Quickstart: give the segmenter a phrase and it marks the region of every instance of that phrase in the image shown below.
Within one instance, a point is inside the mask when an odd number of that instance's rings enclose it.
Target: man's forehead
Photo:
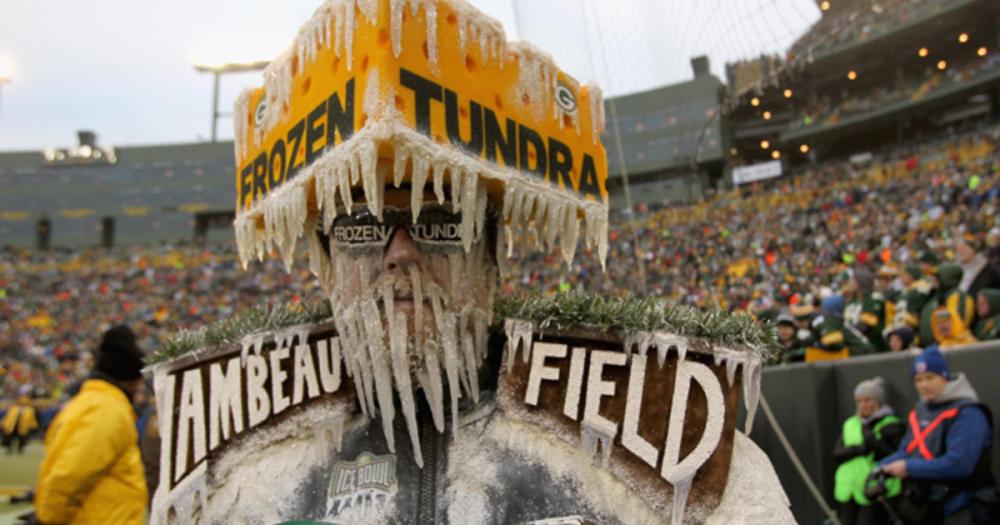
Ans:
[[[411,190],[408,188],[398,188],[393,187],[386,188],[383,198],[384,205],[402,209],[409,209],[411,205]],[[424,191],[424,197],[423,202],[426,203],[436,198],[432,191]],[[354,202],[358,203],[363,203],[366,201],[362,198]]]

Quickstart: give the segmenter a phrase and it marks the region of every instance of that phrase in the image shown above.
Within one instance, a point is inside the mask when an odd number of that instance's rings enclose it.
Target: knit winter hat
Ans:
[[[118,380],[127,381],[138,379],[142,376],[141,371],[143,367],[143,353],[136,343],[136,337],[133,331],[125,325],[119,325],[113,327],[104,333],[98,352],[96,370]]]
[[[862,397],[866,397],[876,401],[881,405],[885,404],[886,396],[884,380],[880,377],[876,377],[871,379],[861,381],[856,387],[854,391],[854,398],[857,399]]]
[[[951,380],[951,373],[947,362],[938,349],[937,345],[932,345],[924,350],[914,361],[912,369],[912,373],[914,376],[919,373],[929,372],[937,374],[948,380]]]

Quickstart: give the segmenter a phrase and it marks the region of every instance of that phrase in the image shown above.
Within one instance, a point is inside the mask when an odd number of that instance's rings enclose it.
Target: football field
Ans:
[[[0,449],[0,525],[6,525],[16,523],[16,517],[31,509],[31,503],[23,503],[13,504],[9,503],[10,497],[22,494],[30,487],[34,486],[37,479],[39,466],[42,460],[44,451],[42,444],[35,439],[25,449],[23,454],[16,454],[8,455],[5,449]]]

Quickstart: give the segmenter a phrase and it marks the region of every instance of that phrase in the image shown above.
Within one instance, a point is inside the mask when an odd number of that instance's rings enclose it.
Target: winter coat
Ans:
[[[871,505],[865,494],[865,482],[870,472],[876,467],[877,461],[895,451],[905,432],[905,427],[893,413],[890,407],[884,405],[866,421],[856,414],[846,420],[834,451],[835,461],[839,464],[835,476],[835,499],[839,502],[845,503],[852,500],[861,505]],[[899,484],[897,480],[889,488],[888,497],[895,497],[899,492]]]
[[[996,339],[1000,339],[1000,289],[984,289],[979,292],[979,296],[985,297],[989,305],[987,316],[979,320],[975,327],[974,334],[977,339],[981,341]]]
[[[943,264],[939,269],[939,285],[936,295],[922,307],[919,331],[919,344],[924,347],[941,343],[934,332],[933,318],[937,309],[946,309],[951,315],[952,333],[948,338],[954,340],[968,340],[967,334],[973,322],[975,314],[975,303],[972,297],[958,289],[962,274],[962,270],[960,266],[952,264]]]
[[[886,343],[882,335],[887,323],[887,314],[886,301],[881,292],[872,292],[859,299],[851,301],[846,307],[844,316],[845,322],[856,329],[868,339],[874,352],[883,352],[887,350]]]
[[[0,425],[4,435],[13,436],[26,436],[32,431],[38,428],[38,423],[36,418],[35,409],[25,401],[20,400],[17,404],[13,405],[9,408]]]
[[[147,493],[135,422],[136,416],[129,399],[121,388],[104,379],[91,379],[84,382],[78,395],[69,401],[51,425],[45,440],[46,454],[41,466],[35,499],[36,514],[40,522],[48,524],[72,523],[77,524],[142,524],[147,500]]]
[[[943,515],[948,516],[966,507],[972,499],[972,492],[980,484],[989,484],[992,477],[989,473],[989,449],[992,437],[990,415],[986,407],[978,403],[978,397],[964,374],[958,374],[945,388],[939,397],[932,404],[921,400],[908,416],[908,429],[898,451],[882,460],[880,466],[905,458],[908,478],[929,485],[931,494],[943,494],[943,500],[932,503],[943,507]],[[927,435],[920,438],[915,437],[915,431],[926,432],[934,420],[942,419]]]
[[[993,265],[982,254],[977,254],[975,258],[967,264],[961,265],[964,271],[962,280],[959,287],[962,291],[967,293],[974,297],[983,289],[994,288],[1000,288],[1000,271]]]

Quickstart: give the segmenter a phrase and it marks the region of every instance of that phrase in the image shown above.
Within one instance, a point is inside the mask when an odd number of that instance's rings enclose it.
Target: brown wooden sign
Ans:
[[[500,407],[511,416],[546,428],[628,483],[650,489],[639,491],[653,508],[681,523],[685,504],[717,507],[728,478],[741,386],[749,374],[751,381],[759,381],[759,359],[753,353],[709,346],[706,342],[663,333],[651,334],[626,342],[601,335],[579,333],[541,334],[519,321],[508,321],[508,341],[498,393]],[[675,495],[672,509],[669,505],[668,494]],[[742,366],[742,377],[734,373]]]

